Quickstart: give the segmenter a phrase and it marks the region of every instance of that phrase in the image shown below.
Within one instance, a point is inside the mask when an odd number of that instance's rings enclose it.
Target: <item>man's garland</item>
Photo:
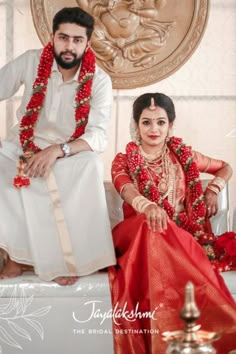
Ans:
[[[133,180],[137,183],[140,193],[153,202],[155,202],[166,211],[169,217],[180,227],[191,233],[194,237],[202,246],[205,250],[214,267],[221,271],[233,269],[236,267],[236,233],[228,233],[224,234],[225,244],[227,243],[230,254],[227,252],[226,248],[221,245],[221,237],[216,237],[214,234],[205,232],[204,228],[206,213],[206,208],[204,200],[204,196],[198,168],[196,164],[193,160],[193,156],[191,148],[186,146],[180,138],[175,137],[171,137],[167,143],[168,147],[174,154],[180,163],[185,174],[187,187],[186,206],[186,211],[182,212],[176,212],[174,207],[168,202],[168,196],[163,199],[159,192],[156,184],[150,179],[150,175],[144,159],[137,144],[133,142],[129,143],[126,148],[127,157],[129,170],[131,173]],[[235,244],[234,251],[232,244]]]
[[[42,109],[47,88],[48,80],[50,77],[54,57],[51,43],[48,43],[44,48],[41,55],[36,78],[33,85],[33,92],[30,100],[26,108],[25,115],[21,118],[19,137],[21,145],[24,153],[19,157],[18,168],[18,173],[14,180],[14,186],[17,188],[30,185],[30,179],[24,175],[23,170],[25,162],[34,154],[42,150],[34,143],[34,129],[37,123],[41,109]],[[87,122],[90,109],[90,103],[93,76],[95,71],[95,56],[92,50],[88,47],[82,59],[81,68],[78,80],[78,84],[75,95],[75,129],[68,141],[72,141],[80,137],[84,133]]]

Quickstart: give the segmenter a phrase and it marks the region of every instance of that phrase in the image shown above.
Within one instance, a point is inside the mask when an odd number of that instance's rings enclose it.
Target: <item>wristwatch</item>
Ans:
[[[67,143],[64,143],[60,144],[60,146],[64,154],[63,158],[64,157],[69,157],[71,154],[71,148]]]

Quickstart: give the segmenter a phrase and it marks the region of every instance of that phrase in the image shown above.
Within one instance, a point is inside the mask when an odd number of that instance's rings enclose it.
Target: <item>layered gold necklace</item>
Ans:
[[[148,154],[143,150],[142,146],[139,147],[141,154],[144,158],[145,166],[152,181],[156,186],[160,194],[162,199],[168,197],[169,202],[173,205],[174,201],[175,191],[174,193],[175,185],[175,171],[173,167],[173,164],[169,156],[169,151],[168,146],[164,145],[163,149],[155,154]],[[157,178],[157,183],[153,179],[153,172]]]

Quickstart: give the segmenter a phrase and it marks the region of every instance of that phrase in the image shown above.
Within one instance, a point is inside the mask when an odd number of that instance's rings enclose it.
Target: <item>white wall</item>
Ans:
[[[230,182],[230,200],[231,214],[236,206],[236,0],[211,0],[210,13],[207,29],[200,44],[188,62],[175,73],[166,79],[150,86],[137,89],[125,90],[114,90],[114,100],[113,115],[111,123],[109,145],[102,157],[105,163],[105,179],[110,179],[110,168],[111,162],[116,152],[124,150],[125,145],[129,140],[129,123],[131,115],[131,108],[133,100],[143,92],[162,92],[172,97],[176,106],[177,117],[174,130],[174,134],[182,137],[187,143],[192,145],[194,149],[213,157],[224,159],[231,164],[235,172]],[[8,61],[28,49],[42,47],[38,38],[32,20],[29,0],[0,0],[0,28],[1,38],[0,67]],[[14,120],[14,111],[19,102],[20,96],[20,91],[17,96],[9,101],[0,103],[0,135],[4,136]]]

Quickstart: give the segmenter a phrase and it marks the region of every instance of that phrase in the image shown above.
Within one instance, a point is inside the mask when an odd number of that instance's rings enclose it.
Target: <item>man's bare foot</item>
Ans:
[[[63,286],[67,285],[71,285],[75,284],[78,279],[78,277],[76,276],[60,276],[62,277],[58,277],[53,280],[58,284]]]
[[[7,262],[3,270],[0,274],[0,279],[3,279],[16,277],[22,274],[23,272],[21,264],[17,263],[13,261],[9,258],[8,258]]]
[[[4,249],[0,249],[0,273],[2,272],[6,264],[8,259],[8,255],[6,251]]]

